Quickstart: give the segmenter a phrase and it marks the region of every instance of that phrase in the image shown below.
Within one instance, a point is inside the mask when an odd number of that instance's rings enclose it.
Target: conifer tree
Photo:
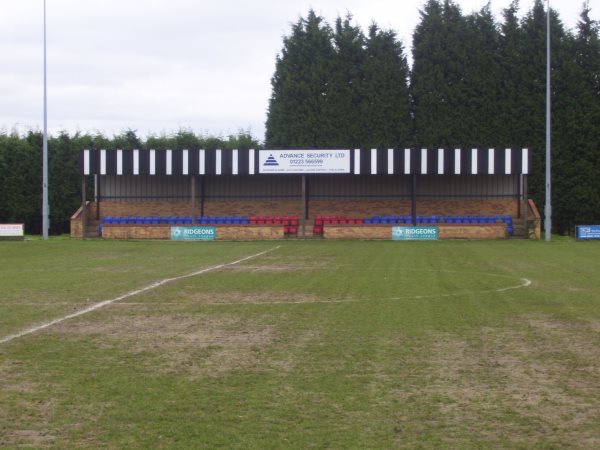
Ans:
[[[413,68],[411,82],[411,93],[414,104],[415,126],[415,137],[419,145],[430,146],[456,145],[465,139],[465,122],[460,110],[464,106],[464,68],[468,61],[465,47],[462,45],[466,37],[466,22],[458,6],[449,0],[445,0],[442,6],[438,0],[428,0],[421,14],[421,21],[417,26],[413,35]]]
[[[275,73],[272,79],[272,91],[266,125],[266,145],[272,147],[290,148],[295,147],[316,147],[329,145],[331,128],[327,105],[329,92],[329,85],[331,65],[334,55],[332,40],[332,29],[311,9],[306,19],[301,18],[292,28],[292,35],[285,37],[281,55],[277,56]]]
[[[366,53],[363,70],[364,75],[362,100],[360,106],[362,130],[358,145],[364,148],[389,148],[409,145],[412,141],[413,126],[411,112],[411,106],[408,85],[409,69],[403,46],[393,31],[381,30],[376,24],[372,24],[369,29],[366,44]]]
[[[545,142],[546,74],[546,12],[541,0],[536,0],[532,8],[522,20],[522,39],[520,73],[522,112],[520,116],[523,135],[515,136],[520,146],[533,148],[533,173],[529,178],[529,189],[530,195],[543,212],[545,192]],[[564,68],[567,67],[569,58],[564,46],[566,35],[564,28],[555,11],[551,11],[552,102],[553,119],[552,124],[552,158],[558,162],[561,152],[567,151],[560,141],[562,124],[556,113],[565,112],[561,103],[569,98],[569,86]],[[561,191],[553,189],[553,203]],[[553,174],[560,167],[557,163],[553,168]],[[553,177],[554,182],[559,180]]]
[[[585,3],[577,28],[577,36],[565,36],[565,51],[568,56],[560,67],[561,75],[565,80],[562,95],[557,95],[558,99],[556,111],[557,135],[556,156],[553,160],[556,167],[555,173],[554,222],[558,233],[573,232],[575,224],[595,223],[600,220],[600,183],[599,179],[600,159],[600,98],[599,94],[600,66],[600,46],[597,26],[589,17],[589,4]]]
[[[499,87],[499,95],[496,105],[498,124],[496,145],[507,148],[517,148],[527,145],[527,138],[528,129],[522,118],[528,113],[522,100],[524,94],[523,79],[523,72],[524,66],[527,62],[523,56],[523,33],[519,19],[517,15],[519,8],[519,0],[513,0],[509,6],[503,12],[503,21],[500,27],[498,67]]]
[[[334,51],[328,82],[327,111],[326,113],[331,124],[330,135],[328,140],[329,146],[345,148],[357,145],[360,140],[361,124],[360,106],[363,88],[363,75],[365,55],[365,38],[359,27],[351,24],[352,15],[348,14],[344,19],[338,17],[335,23],[333,39]]]
[[[463,68],[463,88],[460,93],[461,101],[456,107],[462,119],[462,142],[471,146],[484,146],[495,145],[498,138],[499,120],[497,105],[500,99],[500,88],[499,33],[494,20],[489,3],[479,11],[466,17],[466,38],[457,44],[465,48],[466,62]]]

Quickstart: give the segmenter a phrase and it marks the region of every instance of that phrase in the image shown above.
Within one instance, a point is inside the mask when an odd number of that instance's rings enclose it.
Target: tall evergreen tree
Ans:
[[[498,122],[496,145],[508,148],[518,148],[528,144],[526,138],[528,131],[526,124],[522,119],[528,112],[522,100],[524,93],[523,81],[525,60],[523,56],[523,31],[517,14],[519,9],[519,0],[513,0],[509,6],[503,12],[503,21],[500,28],[498,68],[499,88],[499,96],[495,105]]]
[[[545,192],[545,132],[546,84],[546,29],[547,15],[541,0],[536,0],[531,10],[527,13],[522,22],[522,37],[521,60],[519,72],[521,76],[521,93],[520,100],[524,109],[520,117],[523,134],[515,137],[520,146],[526,146],[533,149],[533,173],[529,179],[529,189],[531,196],[543,212]],[[561,135],[561,123],[555,112],[564,112],[559,105],[569,97],[569,85],[563,69],[568,63],[569,57],[564,47],[566,35],[564,28],[555,11],[551,11],[552,100],[553,122],[552,134],[553,140],[553,158],[560,158],[560,153],[566,151],[558,139]],[[553,203],[560,191],[553,190]],[[553,172],[558,168],[553,167]]]
[[[492,14],[489,2],[479,12],[466,16],[466,39],[462,40],[458,45],[464,46],[467,61],[463,69],[463,83],[464,87],[461,91],[462,102],[456,107],[460,113],[463,124],[462,143],[474,146],[487,146],[496,144],[499,132],[499,120],[497,105],[500,98],[500,88],[499,33]]]
[[[275,73],[272,79],[272,91],[266,125],[266,146],[289,148],[302,146],[315,147],[329,145],[331,132],[331,122],[328,116],[328,106],[329,84],[332,61],[334,57],[333,32],[323,19],[310,10],[306,19],[301,18],[292,28],[291,36],[285,37],[282,52],[277,56]]]
[[[421,14],[421,21],[417,26],[413,35],[413,67],[411,83],[411,93],[414,104],[415,126],[415,139],[422,146],[459,145],[466,137],[465,123],[460,111],[465,105],[465,96],[464,69],[469,60],[463,43],[466,38],[466,20],[462,15],[459,7],[449,0],[445,0],[443,4],[436,0],[428,0]]]
[[[327,118],[331,121],[330,138],[326,141],[330,146],[343,148],[356,146],[360,139],[361,129],[360,104],[362,96],[364,74],[363,70],[365,55],[365,38],[360,28],[350,22],[352,18],[349,13],[344,19],[338,17],[335,23],[333,42],[335,51],[330,70],[328,82],[327,109]],[[320,146],[325,146],[325,142],[321,142]]]
[[[556,109],[557,136],[555,166],[554,172],[556,180],[553,191],[555,226],[558,232],[573,232],[575,224],[594,223],[600,220],[600,177],[598,176],[600,167],[600,93],[599,87],[600,73],[600,46],[597,26],[589,17],[589,5],[585,3],[575,36],[565,36],[565,51],[568,55],[560,68],[561,74],[565,81]]]
[[[405,146],[411,143],[413,128],[410,99],[408,85],[409,69],[403,46],[393,31],[381,30],[376,24],[372,24],[369,29],[366,44],[366,53],[363,70],[364,78],[360,108],[362,129],[357,144],[364,148],[385,148]]]

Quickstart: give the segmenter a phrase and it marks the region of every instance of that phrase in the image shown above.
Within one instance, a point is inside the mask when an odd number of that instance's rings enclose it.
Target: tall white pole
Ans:
[[[547,0],[547,57],[546,102],[546,171],[545,175],[546,179],[545,200],[545,239],[548,243],[551,239],[551,232],[552,226],[551,219],[552,215],[551,206],[551,40],[550,17],[551,13],[550,8],[550,0]]]
[[[48,182],[48,147],[47,124],[47,68],[46,45],[46,0],[43,1],[43,15],[44,25],[43,29],[44,33],[43,58],[44,85],[43,92],[43,164],[43,213],[42,223],[43,239],[48,240],[49,222]]]

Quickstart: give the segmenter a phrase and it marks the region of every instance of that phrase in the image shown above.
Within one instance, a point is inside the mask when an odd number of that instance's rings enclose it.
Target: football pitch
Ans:
[[[0,242],[0,448],[238,448],[242,449],[321,448],[599,448],[600,438],[600,243],[556,239],[552,243],[526,241],[354,242],[305,241],[212,243],[81,241],[56,238],[49,241]]]

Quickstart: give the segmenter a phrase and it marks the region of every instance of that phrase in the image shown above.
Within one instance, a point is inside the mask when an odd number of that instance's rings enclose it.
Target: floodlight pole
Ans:
[[[43,66],[44,76],[43,99],[43,171],[43,212],[42,225],[43,239],[48,240],[49,220],[48,184],[48,148],[47,125],[47,75],[46,42],[46,0],[43,1],[43,19],[44,23],[43,30],[44,34],[43,51]]]
[[[547,64],[546,97],[546,171],[545,175],[546,179],[545,200],[545,241],[547,242],[551,241],[551,231],[552,227],[551,220],[551,135],[551,50],[550,46],[551,42],[550,27],[550,17],[551,13],[550,8],[550,0],[547,0]]]

